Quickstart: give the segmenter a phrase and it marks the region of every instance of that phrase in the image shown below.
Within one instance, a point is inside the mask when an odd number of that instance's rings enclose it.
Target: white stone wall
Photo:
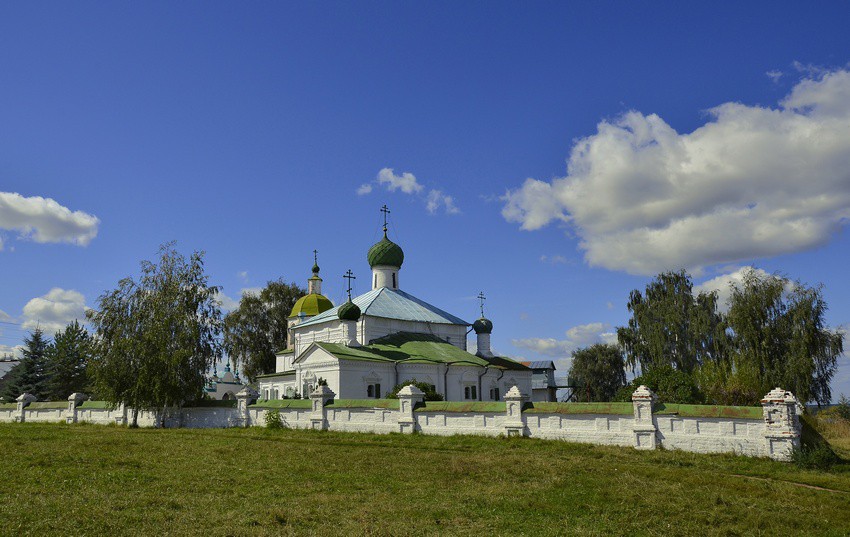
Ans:
[[[735,413],[750,417],[694,417],[675,414],[650,414],[655,396],[643,387],[635,392],[632,414],[587,413],[606,408],[613,412],[624,412],[622,404],[616,407],[584,406],[580,403],[541,405],[521,412],[523,396],[516,387],[506,395],[505,411],[495,411],[492,403],[448,403],[414,408],[424,395],[411,386],[399,393],[400,401],[376,400],[374,405],[369,401],[335,400],[333,391],[324,385],[311,394],[311,408],[276,408],[285,427],[373,433],[410,432],[437,435],[467,434],[493,436],[520,434],[528,437],[607,445],[632,446],[642,450],[660,447],[700,453],[732,453],[789,460],[793,447],[799,447],[800,423],[795,414],[796,401],[790,393],[783,392],[763,401],[763,419],[757,419],[750,410]],[[238,407],[199,407],[168,410],[165,415],[164,427],[209,428],[247,426],[264,426],[266,413],[274,409],[243,404],[250,395],[247,389],[236,396],[240,398]],[[76,415],[76,422],[107,423],[126,423],[132,420],[132,410],[97,408],[72,408],[70,403],[66,409],[0,409],[0,422],[68,422]],[[138,424],[144,427],[160,426],[160,412],[139,411]],[[689,407],[690,414],[717,414],[717,407]]]

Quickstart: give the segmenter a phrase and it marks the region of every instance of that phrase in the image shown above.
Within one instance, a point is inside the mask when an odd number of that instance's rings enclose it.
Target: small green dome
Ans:
[[[390,266],[400,268],[404,260],[404,253],[400,246],[389,240],[385,234],[381,240],[370,248],[367,255],[367,259],[371,267],[380,266]]]
[[[314,263],[313,268],[312,266],[312,271],[314,274],[318,274],[320,271],[320,269],[317,263]]]
[[[489,334],[492,332],[493,326],[492,322],[488,319],[481,317],[473,323],[473,328],[476,334]]]
[[[361,315],[361,311],[359,307],[355,304],[349,300],[338,309],[338,318],[341,320],[357,321]]]
[[[321,294],[312,293],[299,298],[293,307],[289,317],[298,317],[302,315],[311,317],[333,308],[331,301]]]

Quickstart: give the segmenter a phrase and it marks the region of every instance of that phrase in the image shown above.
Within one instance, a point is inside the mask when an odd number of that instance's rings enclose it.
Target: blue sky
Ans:
[[[613,328],[626,322],[628,291],[642,287],[660,270],[687,267],[706,288],[717,287],[748,266],[824,286],[830,326],[850,325],[850,291],[845,278],[850,241],[845,230],[850,214],[850,11],[844,3],[818,3],[815,10],[799,3],[517,3],[489,2],[283,3],[279,2],[79,3],[42,2],[0,5],[0,307],[0,351],[16,346],[36,321],[49,329],[77,316],[122,277],[137,274],[140,260],[153,258],[159,244],[175,239],[181,251],[206,250],[208,273],[230,299],[279,276],[304,285],[317,248],[326,295],[337,303],[344,298],[343,273],[350,267],[358,276],[356,292],[368,290],[367,248],[380,237],[380,205],[391,207],[391,235],[407,253],[400,279],[402,288],[470,321],[477,316],[476,293],[485,291],[487,314],[494,322],[493,346],[503,354],[530,359],[553,358],[565,374],[571,349],[610,337]],[[843,356],[834,391],[850,394],[850,360]]]

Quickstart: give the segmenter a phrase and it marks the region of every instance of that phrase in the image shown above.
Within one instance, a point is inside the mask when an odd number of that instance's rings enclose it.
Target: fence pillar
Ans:
[[[766,455],[775,460],[790,461],[794,450],[800,448],[801,425],[797,413],[798,401],[792,393],[777,387],[772,390],[761,400],[765,425],[765,432],[764,434]]]
[[[335,397],[335,393],[325,385],[320,385],[309,395],[311,402],[312,413],[311,418],[311,428],[315,430],[328,430],[327,412],[325,405]]]
[[[400,414],[398,420],[399,428],[399,432],[404,433],[413,433],[416,429],[416,420],[414,414],[414,410],[416,405],[424,401],[426,395],[420,389],[413,385],[409,385],[402,388],[397,394],[399,401],[399,410]]]
[[[31,394],[27,393],[22,394],[16,399],[17,403],[17,407],[16,409],[18,414],[15,418],[15,422],[25,422],[25,408],[30,405],[30,403],[34,402],[38,399]]]
[[[250,416],[248,406],[257,400],[259,393],[249,386],[246,386],[235,395],[237,401],[237,410],[236,425],[239,427],[247,427],[251,425]]]
[[[77,423],[77,406],[89,397],[82,393],[72,393],[68,398],[68,413],[66,417],[66,423],[70,424]]]
[[[634,438],[634,446],[636,449],[649,450],[657,448],[657,429],[653,419],[652,411],[656,398],[655,394],[645,386],[641,385],[635,391],[632,396],[634,415],[634,422],[633,426]]]
[[[505,431],[508,436],[525,436],[526,432],[526,426],[525,417],[523,413],[523,408],[526,398],[520,391],[517,386],[513,386],[504,396],[506,403],[506,412],[507,418],[504,424]]]

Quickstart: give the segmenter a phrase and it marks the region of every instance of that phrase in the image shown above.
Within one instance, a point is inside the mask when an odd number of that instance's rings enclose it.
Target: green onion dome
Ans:
[[[473,323],[473,328],[476,334],[489,334],[492,332],[493,326],[492,322],[488,319],[481,317]]]
[[[367,259],[371,267],[380,266],[388,266],[400,268],[404,260],[404,253],[400,246],[388,239],[385,233],[383,238],[377,243],[370,248],[367,255]]]
[[[293,307],[289,317],[298,317],[302,315],[311,317],[333,308],[332,302],[327,298],[320,294],[313,293],[303,296],[297,301]]]
[[[361,315],[361,311],[359,307],[355,304],[349,300],[339,308],[337,313],[340,320],[357,321]]]
[[[318,274],[320,271],[320,269],[317,263],[315,261],[314,264],[312,268],[312,271],[314,275],[318,275]]]

